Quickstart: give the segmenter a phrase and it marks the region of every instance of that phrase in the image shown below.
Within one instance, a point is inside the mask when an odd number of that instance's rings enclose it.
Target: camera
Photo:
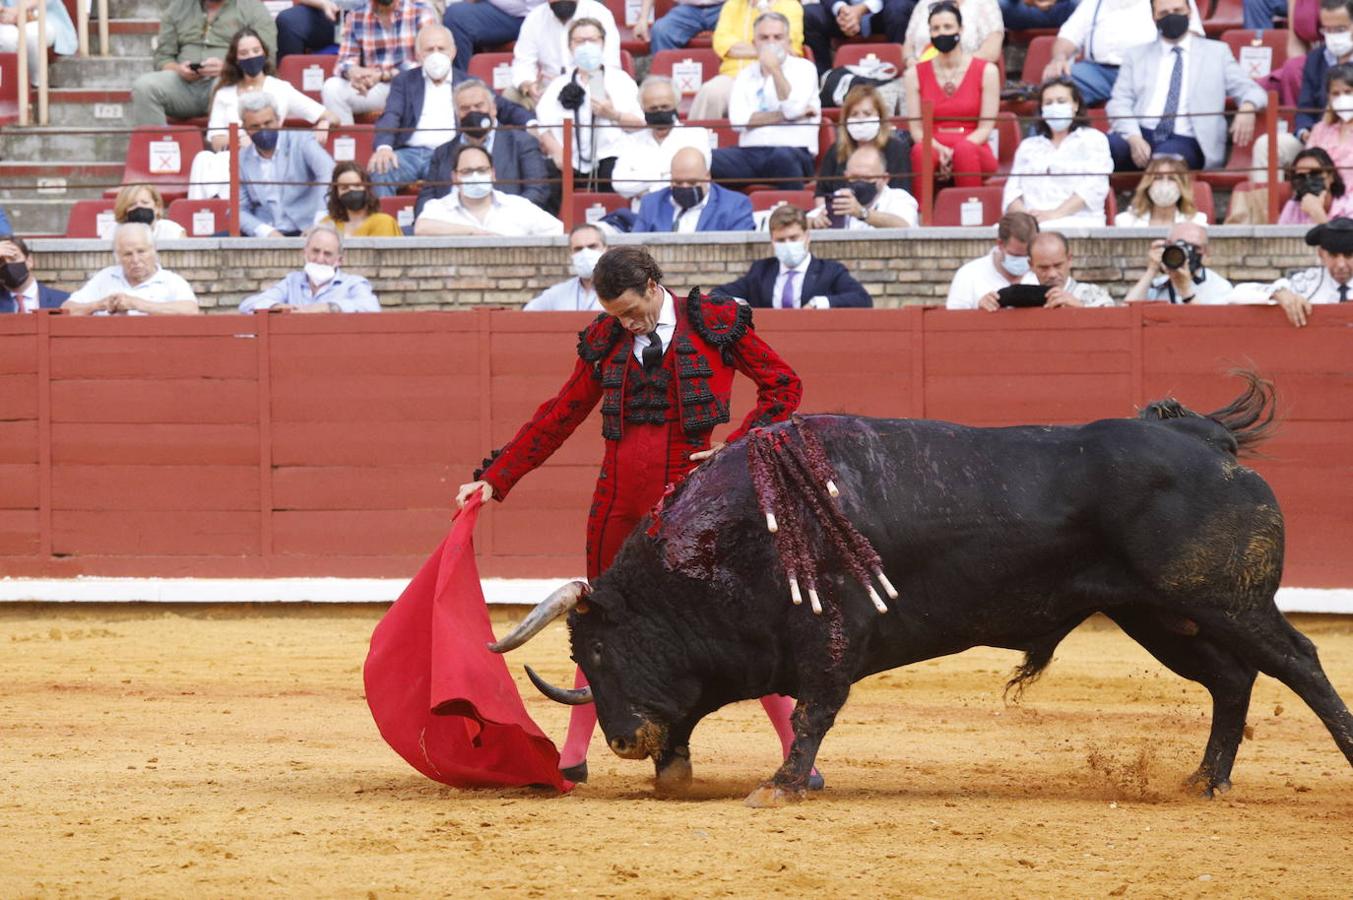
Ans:
[[[1161,251],[1161,265],[1170,270],[1178,270],[1186,267],[1196,284],[1201,284],[1205,279],[1206,275],[1202,263],[1202,255],[1200,249],[1187,241],[1177,240],[1166,245]]]
[[[1323,173],[1316,172],[1302,176],[1293,177],[1293,186],[1294,198],[1298,201],[1306,195],[1320,195],[1326,192],[1327,186]]]

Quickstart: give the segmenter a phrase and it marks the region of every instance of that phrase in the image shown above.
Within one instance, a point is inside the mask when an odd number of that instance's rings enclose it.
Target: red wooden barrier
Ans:
[[[583,314],[486,311],[349,317],[229,316],[186,319],[90,319],[48,315],[0,317],[0,575],[408,576],[445,531],[450,498],[489,448],[501,445],[566,376]],[[1215,408],[1239,390],[1223,370],[1249,361],[1278,382],[1285,425],[1255,466],[1271,481],[1288,516],[1288,584],[1312,587],[1353,585],[1353,387],[1347,361],[1353,348],[1353,310],[1319,307],[1310,328],[1294,330],[1276,308],[1186,308],[1142,304],[1120,309],[949,313],[922,309],[757,313],[758,327],[805,377],[805,410],[951,419],[972,424],[1067,423],[1132,414],[1136,405],[1172,393],[1197,410]],[[478,541],[486,577],[563,576],[581,572],[582,526],[602,445],[595,416],[548,464],[482,517]],[[747,410],[751,387],[739,382],[734,406]]]

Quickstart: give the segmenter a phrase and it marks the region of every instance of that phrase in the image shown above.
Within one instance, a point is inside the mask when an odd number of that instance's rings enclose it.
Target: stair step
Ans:
[[[108,5],[109,9],[110,21],[121,19],[153,19],[158,21],[162,16],[168,4],[165,0],[109,0]],[[97,25],[97,3],[94,3],[94,10],[91,14],[91,31],[95,32]]]
[[[124,166],[123,162],[81,161],[63,161],[47,163],[0,162],[0,199],[38,199],[45,198],[70,200],[101,197],[105,190],[121,183]]]
[[[16,233],[22,236],[47,235],[64,235],[73,198],[25,198],[5,201],[5,209],[12,223]]]
[[[63,58],[53,63],[50,70],[51,86],[55,88],[116,89],[129,90],[137,76],[153,71],[153,58],[149,55],[144,56],[96,57],[85,58],[73,57]]]
[[[125,160],[130,135],[126,132],[111,131],[101,127],[65,127],[48,126],[23,129],[7,129],[0,133],[0,160],[27,162],[38,160],[82,159],[113,162]]]
[[[100,127],[111,129],[124,129],[132,127],[130,90],[65,88],[51,90],[50,95],[49,118],[51,126],[86,126],[96,122]]]

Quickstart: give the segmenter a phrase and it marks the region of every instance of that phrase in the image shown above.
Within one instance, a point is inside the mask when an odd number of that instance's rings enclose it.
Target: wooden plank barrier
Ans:
[[[409,576],[445,533],[452,495],[491,447],[500,446],[567,377],[584,314],[479,311],[344,317],[230,316],[183,319],[87,319],[48,314],[0,317],[0,575],[57,577],[81,574],[182,577]],[[1353,587],[1353,376],[1353,310],[1319,307],[1310,327],[1294,330],[1275,308],[1185,308],[1141,304],[1119,309],[948,313],[942,310],[757,311],[757,327],[797,369],[807,385],[803,410],[939,418],[978,425],[1061,424],[1132,414],[1138,405],[1170,393],[1199,411],[1223,405],[1240,387],[1223,373],[1231,366],[1251,364],[1277,382],[1284,426],[1253,465],[1269,479],[1284,506],[1289,528],[1287,584],[1310,587]],[[485,577],[565,577],[582,571],[583,524],[602,447],[596,413],[553,459],[482,517],[477,542]],[[749,409],[752,387],[740,378],[735,393],[736,416]]]

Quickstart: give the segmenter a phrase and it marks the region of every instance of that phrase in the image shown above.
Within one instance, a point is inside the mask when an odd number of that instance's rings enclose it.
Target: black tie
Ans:
[[[1349,284],[1341,284],[1338,286],[1339,302],[1342,303],[1348,302],[1349,298],[1348,296],[1349,288]]]
[[[663,354],[663,346],[660,338],[656,330],[647,335],[649,343],[642,352],[642,364],[645,369],[650,370],[661,366]]]

